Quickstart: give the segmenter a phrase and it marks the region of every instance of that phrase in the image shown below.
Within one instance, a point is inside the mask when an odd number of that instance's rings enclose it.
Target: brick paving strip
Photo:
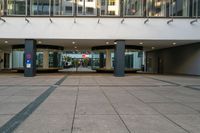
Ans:
[[[66,76],[65,76],[58,81],[52,86],[51,86],[44,92],[39,96],[32,102],[23,109],[13,117],[0,128],[0,133],[11,133],[25,120],[41,105],[54,90],[68,77]]]

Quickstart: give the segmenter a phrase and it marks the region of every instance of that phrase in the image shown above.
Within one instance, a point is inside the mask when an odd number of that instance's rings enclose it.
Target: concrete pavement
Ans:
[[[29,109],[34,110],[12,131],[16,133],[25,133],[29,132],[34,133],[118,133],[199,133],[200,129],[200,77],[185,76],[155,75],[128,75],[125,77],[113,77],[112,74],[87,74],[89,75],[77,74],[41,74],[33,78],[24,78],[23,75],[18,74],[2,74],[0,77],[0,127],[4,127],[7,123],[7,128],[9,128],[8,124],[12,118],[21,113],[19,112],[31,104],[36,104],[39,96],[42,100],[40,104]],[[48,95],[44,95],[51,86],[56,88]]]

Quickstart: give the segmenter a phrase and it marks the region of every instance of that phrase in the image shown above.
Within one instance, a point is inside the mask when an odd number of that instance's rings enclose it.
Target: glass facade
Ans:
[[[170,7],[169,10],[170,8],[169,14],[170,12],[170,16],[186,17],[189,15],[189,0],[171,0],[170,3],[171,1],[170,6]]]
[[[51,3],[50,0],[31,0],[30,6],[31,4],[30,9],[30,15],[50,15],[50,7]]]
[[[26,0],[8,0],[7,3],[7,14],[10,15],[26,15]]]
[[[92,15],[90,16],[96,16],[97,14],[97,0],[78,0],[77,3],[77,15],[80,16],[84,15],[88,16]]]
[[[143,1],[141,0],[124,0],[124,14],[127,16],[143,16]]]
[[[2,0],[0,0],[0,16],[3,16],[4,13],[3,6],[4,5]]]
[[[125,54],[125,69],[128,70],[140,70],[142,69],[143,61],[143,51],[132,49],[126,49]],[[107,55],[106,54],[106,50],[96,50],[92,51],[92,69],[108,69],[106,65],[107,65],[106,62]],[[111,65],[111,69],[114,69],[114,49],[109,49],[110,51],[110,58],[109,60]]]
[[[147,1],[146,5],[147,4],[146,8],[147,14],[147,16],[160,17],[164,17],[166,14],[166,2],[167,4],[166,0],[147,0]]]
[[[21,15],[33,16],[42,15],[47,16],[51,15],[56,16],[95,16],[110,16],[145,17],[191,17],[200,16],[200,0],[0,0],[0,15],[6,15],[10,16]],[[121,11],[121,7],[123,7],[123,11]]]
[[[119,16],[120,14],[120,0],[101,0],[100,5],[100,15],[103,16]]]
[[[192,14],[194,17],[199,16],[200,16],[200,0],[193,0],[193,4],[192,2],[193,7]]]
[[[53,10],[53,14],[56,15],[61,15],[72,16],[73,15],[74,7],[74,1],[72,0],[54,0],[53,8],[54,6]]]
[[[24,49],[13,49],[12,56],[12,68],[15,69],[20,69],[24,68],[24,64],[25,64],[24,60],[25,56],[24,53]],[[61,63],[62,57],[61,58],[62,53],[58,50],[49,50],[49,56],[48,54],[49,61],[48,59],[49,68],[58,68],[62,67],[62,61]],[[45,58],[44,60],[44,50],[47,50],[45,49],[37,49],[36,56],[36,66],[37,68],[41,68],[45,67],[43,66]]]

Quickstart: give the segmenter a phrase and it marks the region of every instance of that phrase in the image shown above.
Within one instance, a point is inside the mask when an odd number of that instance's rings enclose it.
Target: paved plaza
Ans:
[[[14,132],[15,133],[200,133],[200,77],[190,76],[157,75],[143,74],[129,74],[124,77],[115,77],[111,74],[100,74],[92,73],[88,74],[59,73],[55,74],[39,74],[35,77],[31,78],[27,78],[23,77],[23,74],[0,74],[0,133]]]

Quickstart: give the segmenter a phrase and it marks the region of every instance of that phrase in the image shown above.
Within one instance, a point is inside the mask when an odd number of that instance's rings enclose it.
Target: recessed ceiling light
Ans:
[[[75,46],[74,48],[76,49],[78,47]]]
[[[141,42],[139,44],[141,45],[145,43]]]
[[[43,41],[38,41],[38,44],[41,44],[42,42]]]
[[[171,44],[176,45],[176,43],[174,42]]]
[[[114,44],[117,44],[117,42],[114,42]]]
[[[5,41],[3,42],[7,44],[8,42],[9,41]]]
[[[106,42],[106,44],[109,44],[109,42]]]
[[[73,44],[77,43],[73,41],[72,44]]]
[[[155,49],[155,47],[152,47],[152,49]]]

